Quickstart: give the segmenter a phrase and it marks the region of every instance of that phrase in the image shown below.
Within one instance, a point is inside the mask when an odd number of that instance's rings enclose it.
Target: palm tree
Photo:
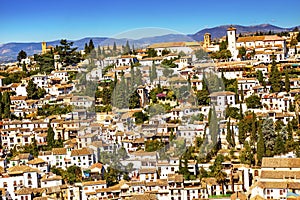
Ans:
[[[226,182],[227,174],[221,170],[217,170],[215,174],[215,177],[218,184],[221,185],[222,190],[222,194],[224,194],[224,186]]]

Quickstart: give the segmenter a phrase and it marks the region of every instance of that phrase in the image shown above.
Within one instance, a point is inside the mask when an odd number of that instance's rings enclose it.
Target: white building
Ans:
[[[238,51],[236,47],[236,28],[232,27],[229,27],[227,30],[228,45],[227,49],[231,52],[232,58],[237,59],[238,53]]]

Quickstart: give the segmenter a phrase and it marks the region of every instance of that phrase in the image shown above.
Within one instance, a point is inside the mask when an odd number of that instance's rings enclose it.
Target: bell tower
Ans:
[[[47,48],[46,43],[44,40],[42,43],[42,54],[45,54],[47,52]]]
[[[211,44],[211,34],[209,33],[205,33],[204,38],[204,43],[203,47],[206,48],[208,48]]]
[[[236,46],[236,28],[235,28],[232,26],[228,28],[227,31],[228,46],[227,49],[230,50],[231,54],[232,54],[232,58],[237,59],[238,52]]]

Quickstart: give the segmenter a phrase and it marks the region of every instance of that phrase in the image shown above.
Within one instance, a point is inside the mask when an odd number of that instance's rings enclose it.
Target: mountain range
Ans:
[[[286,31],[291,31],[296,27],[284,28],[280,27],[269,24],[262,24],[258,25],[251,26],[233,25],[224,25],[211,28],[206,28],[201,30],[194,34],[185,35],[183,34],[169,34],[160,36],[148,37],[143,38],[134,40],[125,38],[119,39],[104,37],[89,37],[73,41],[75,46],[80,49],[84,48],[85,43],[88,43],[91,38],[95,46],[101,45],[102,46],[112,45],[115,41],[117,45],[125,45],[126,41],[129,41],[130,44],[134,44],[135,47],[144,47],[151,44],[156,43],[165,42],[188,41],[202,41],[205,33],[210,33],[213,38],[218,38],[222,37],[226,35],[226,31],[228,27],[233,26],[237,29],[237,33],[248,34],[258,32],[267,32],[271,31],[275,33]],[[41,52],[41,43],[35,42],[22,43],[10,42],[12,43],[0,44],[0,63],[3,62],[13,61],[16,60],[17,55],[20,50],[24,50],[28,55],[32,55]],[[54,46],[58,45],[60,40],[56,40],[47,42],[47,45],[51,45]]]

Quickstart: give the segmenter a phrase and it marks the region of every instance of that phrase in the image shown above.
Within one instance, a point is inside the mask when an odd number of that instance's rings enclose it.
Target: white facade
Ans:
[[[228,46],[227,50],[228,49],[231,52],[232,58],[236,60],[238,55],[238,50],[236,48],[236,29],[232,27],[231,27],[227,29]]]

